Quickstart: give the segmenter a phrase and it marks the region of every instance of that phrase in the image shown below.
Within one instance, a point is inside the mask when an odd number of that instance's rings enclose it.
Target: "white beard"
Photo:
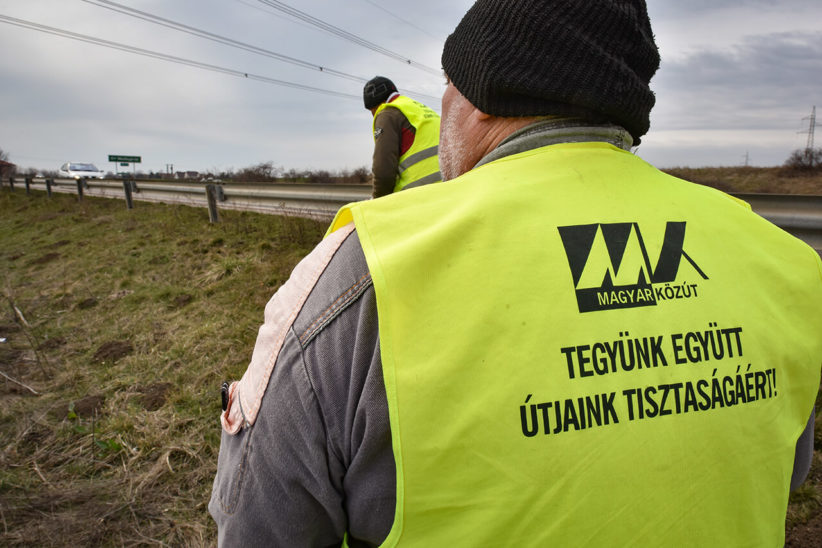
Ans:
[[[439,158],[440,172],[444,181],[453,179],[461,175],[470,169],[462,167],[467,157],[468,146],[461,123],[472,107],[468,101],[460,101],[451,107],[441,122],[439,150]]]

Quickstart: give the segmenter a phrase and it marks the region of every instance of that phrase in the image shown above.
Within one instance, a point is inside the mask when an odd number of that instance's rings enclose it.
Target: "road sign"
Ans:
[[[112,155],[108,155],[108,161],[113,162],[141,163],[141,156],[132,156]]]

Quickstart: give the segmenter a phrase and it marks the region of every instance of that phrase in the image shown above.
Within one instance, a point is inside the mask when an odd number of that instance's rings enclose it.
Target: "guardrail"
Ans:
[[[330,220],[339,208],[347,203],[368,199],[371,194],[371,186],[342,184],[279,184],[227,183],[222,184],[128,180],[87,180],[28,178],[17,177],[0,181],[0,187],[8,185],[13,189],[25,186],[26,192],[37,190],[77,194],[81,201],[84,195],[112,198],[125,198],[127,207],[133,207],[133,200],[187,205],[197,207],[208,207],[211,222],[219,221],[219,209],[229,209]],[[755,212],[806,242],[822,254],[822,196],[809,195],[755,194],[733,194],[749,203]]]
[[[88,196],[125,199],[128,207],[133,207],[133,201],[141,201],[178,204],[200,207],[209,207],[212,221],[218,220],[218,209],[244,210],[272,214],[299,216],[324,220],[330,220],[341,206],[347,203],[367,199],[372,195],[370,185],[332,184],[307,184],[303,183],[281,184],[227,183],[223,184],[131,180],[119,180],[24,178],[17,177],[0,181],[0,186],[10,185],[12,189],[25,186],[27,192],[34,190],[77,194],[79,199]]]
[[[822,254],[822,196],[816,195],[755,194],[733,194],[737,197],[748,202],[756,213],[809,244]]]

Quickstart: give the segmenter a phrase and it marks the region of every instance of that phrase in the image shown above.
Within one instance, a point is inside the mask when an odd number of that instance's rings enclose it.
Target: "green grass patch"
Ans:
[[[206,511],[219,448],[220,382],[241,377],[250,358],[265,305],[299,260],[323,237],[325,223],[242,212],[221,211],[221,223],[209,224],[207,209],[139,202],[131,211],[120,201],[59,194],[12,192],[0,189],[0,269],[2,273],[0,311],[0,369],[16,382],[0,380],[0,508],[3,518],[0,536],[3,545],[213,545],[217,532]]]

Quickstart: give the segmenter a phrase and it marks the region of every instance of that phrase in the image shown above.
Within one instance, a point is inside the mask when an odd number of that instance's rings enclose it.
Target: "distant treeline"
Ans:
[[[285,168],[268,161],[235,170],[233,168],[223,171],[178,171],[170,172],[144,171],[128,172],[124,174],[108,172],[106,178],[117,178],[124,175],[130,178],[143,179],[170,179],[215,182],[288,182],[334,184],[362,184],[369,183],[371,178],[370,168],[364,166],[353,169],[336,170],[338,171]],[[786,179],[800,177],[814,177],[822,173],[822,148],[807,148],[794,150],[783,165],[778,167],[755,168],[746,166],[730,167],[676,167],[663,170],[679,177],[727,191],[750,191],[750,189],[739,189],[726,179],[730,171],[737,179],[742,169],[747,178],[756,170],[760,171],[760,177]],[[39,170],[35,168],[24,168],[2,161],[7,155],[0,148],[0,176],[5,177],[13,175],[24,176],[59,178],[57,170]]]
[[[264,162],[251,166],[242,168],[238,170],[231,169],[217,172],[213,171],[200,172],[196,171],[176,171],[172,172],[144,171],[128,172],[124,174],[119,174],[112,172],[106,173],[107,178],[118,178],[124,175],[130,178],[141,179],[172,179],[202,181],[239,182],[289,182],[335,184],[364,184],[369,182],[371,173],[369,168],[363,167],[333,171],[325,170],[296,169],[292,168],[287,170],[282,167],[275,166],[272,162]],[[13,173],[18,176],[23,176],[59,178],[57,170],[39,170],[35,168],[17,169]]]

